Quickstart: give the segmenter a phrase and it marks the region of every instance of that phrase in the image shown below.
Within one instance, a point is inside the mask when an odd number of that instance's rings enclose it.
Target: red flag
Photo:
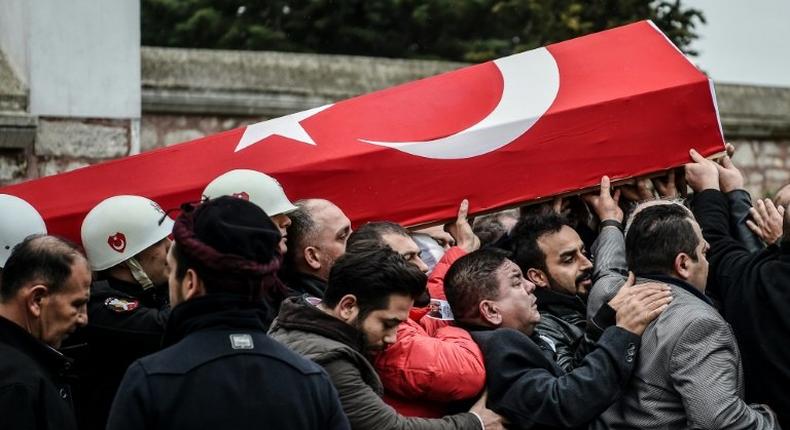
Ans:
[[[259,170],[279,179],[290,199],[321,197],[334,201],[355,223],[386,219],[409,226],[453,217],[462,198],[470,199],[470,214],[597,185],[604,173],[616,181],[677,166],[688,161],[688,149],[695,148],[705,156],[723,151],[723,141],[711,84],[651,22],[640,22],[432,77],[325,106],[170,147],[0,189],[27,200],[41,212],[50,231],[77,240],[83,215],[102,199],[119,194],[136,194],[151,198],[167,209],[184,202],[198,200],[205,185],[217,175],[238,167]]]

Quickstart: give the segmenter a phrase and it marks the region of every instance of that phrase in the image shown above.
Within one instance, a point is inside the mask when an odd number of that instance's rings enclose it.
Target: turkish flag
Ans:
[[[322,197],[337,203],[356,224],[372,220],[389,220],[410,226],[454,217],[460,200],[468,197],[472,214],[595,186],[605,174],[615,180],[639,176],[681,165],[689,160],[688,149],[695,148],[705,156],[724,151],[723,139],[711,83],[652,23],[645,21],[537,49],[302,112],[170,147],[0,189],[27,200],[43,214],[50,232],[78,240],[82,217],[101,200],[117,194],[135,194],[151,198],[167,209],[199,199],[206,184],[220,174],[235,168],[257,169],[278,179],[291,199]]]

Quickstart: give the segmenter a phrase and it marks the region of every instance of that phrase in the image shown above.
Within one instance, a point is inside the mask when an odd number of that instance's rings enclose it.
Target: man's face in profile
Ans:
[[[75,259],[71,269],[71,274],[61,289],[54,293],[46,293],[41,300],[40,328],[39,339],[50,346],[57,349],[65,338],[79,327],[87,325],[87,305],[90,295],[91,273],[87,262],[84,258],[80,257]]]

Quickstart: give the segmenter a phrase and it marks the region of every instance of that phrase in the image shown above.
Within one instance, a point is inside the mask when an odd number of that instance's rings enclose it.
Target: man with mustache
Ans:
[[[280,312],[269,332],[272,337],[303,356],[319,364],[325,369],[338,392],[342,406],[353,429],[501,429],[500,417],[484,407],[485,398],[477,402],[469,412],[432,419],[402,416],[382,400],[384,388],[372,362],[372,355],[396,343],[398,326],[407,320],[415,298],[424,293],[427,279],[422,270],[388,247],[349,252],[339,258],[331,268],[328,285],[322,300],[308,296],[290,297],[283,302]]]
[[[589,423],[623,394],[637,362],[637,353],[643,331],[668,305],[671,300],[669,287],[656,283],[635,290],[633,276],[590,324],[603,330],[590,353],[570,372],[563,371],[557,364],[554,351],[546,339],[535,332],[535,327],[542,317],[538,312],[539,300],[534,296],[535,285],[524,277],[518,266],[509,259],[507,252],[492,247],[470,253],[454,262],[444,278],[445,293],[457,323],[470,331],[484,355],[486,371],[487,406],[508,420],[509,428],[528,429],[586,429]]]
[[[513,260],[519,267],[529,281],[535,284],[535,293],[541,318],[535,331],[553,346],[557,356],[557,364],[566,372],[573,370],[579,361],[576,357],[584,358],[577,351],[583,343],[586,327],[586,304],[587,294],[592,285],[591,277],[593,266],[588,257],[582,240],[577,232],[570,226],[565,218],[554,213],[527,216],[516,225],[512,233]]]

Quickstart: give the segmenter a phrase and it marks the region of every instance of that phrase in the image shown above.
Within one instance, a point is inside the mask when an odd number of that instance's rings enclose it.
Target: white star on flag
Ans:
[[[312,145],[316,144],[299,122],[332,106],[332,104],[322,106],[282,117],[272,119],[247,126],[242,137],[234,151],[237,152],[266,138],[273,135],[278,135],[308,144]]]

